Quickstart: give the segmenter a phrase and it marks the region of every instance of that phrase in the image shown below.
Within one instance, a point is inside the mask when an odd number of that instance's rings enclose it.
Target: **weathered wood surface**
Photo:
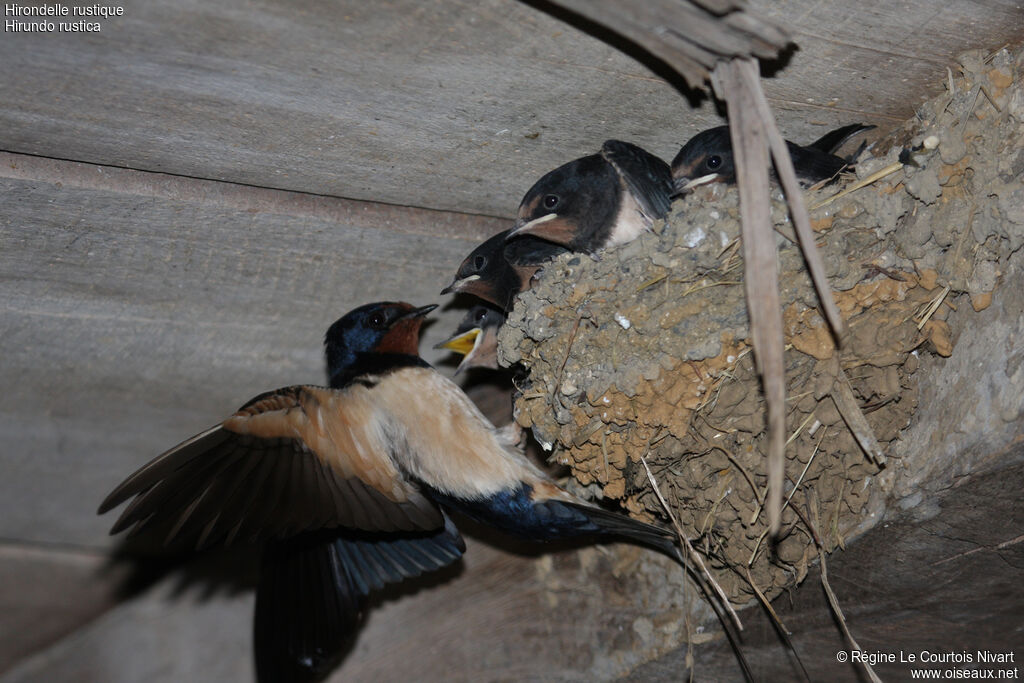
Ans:
[[[221,418],[258,392],[297,382],[323,383],[322,337],[327,326],[351,307],[373,300],[444,301],[437,293],[449,282],[457,262],[483,237],[504,228],[502,221],[236,187],[210,182],[5,155],[0,156],[0,245],[0,324],[4,362],[0,371],[0,429],[6,444],[0,459],[1,538],[52,544],[101,547],[112,519],[95,517],[95,507],[106,491],[143,462]],[[422,350],[429,359],[445,355],[430,348],[454,328],[463,311],[453,309],[428,328]]]
[[[708,100],[696,111],[667,83],[634,59],[544,13],[511,0],[429,3],[407,0],[327,3],[229,0],[161,2],[129,0],[123,16],[103,20],[101,33],[5,33],[0,44],[0,150],[404,205],[508,216],[537,176],[572,158],[595,152],[606,137],[632,140],[669,159],[692,133],[720,122]],[[886,125],[906,118],[924,95],[934,91],[953,55],[968,47],[995,47],[1021,38],[1023,17],[1014,0],[959,2],[924,0],[915,3],[759,0],[751,5],[793,33],[800,48],[765,87],[785,134],[798,142],[815,139],[826,127],[855,120]]]

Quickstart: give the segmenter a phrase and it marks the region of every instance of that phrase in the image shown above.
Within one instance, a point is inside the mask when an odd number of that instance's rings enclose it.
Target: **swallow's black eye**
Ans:
[[[368,322],[371,328],[378,329],[382,329],[386,326],[387,319],[384,313],[378,311],[371,315]]]
[[[721,166],[722,162],[722,158],[717,155],[712,155],[707,159],[706,164],[707,168],[711,170],[716,170]]]
[[[482,255],[477,255],[474,259],[473,264],[476,271],[480,271],[483,270],[487,263],[487,259]]]
[[[477,322],[481,321],[486,317],[487,313],[486,309],[480,308],[482,309],[477,310],[474,317]]]
[[[543,205],[545,209],[552,210],[558,205],[559,201],[559,197],[555,195],[546,195],[543,199]]]

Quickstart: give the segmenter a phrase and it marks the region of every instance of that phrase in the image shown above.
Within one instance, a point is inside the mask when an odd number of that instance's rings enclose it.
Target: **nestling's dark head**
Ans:
[[[703,131],[692,138],[682,147],[673,160],[671,166],[675,191],[680,194],[699,184],[716,181],[730,183],[735,183],[736,178],[732,145],[728,126],[720,126]],[[693,183],[699,179],[704,182]]]
[[[354,309],[331,325],[326,334],[325,341],[328,371],[331,377],[355,364],[361,354],[387,353],[417,356],[420,329],[426,315],[436,307],[436,303],[418,308],[403,302],[379,302],[364,305]]]
[[[544,175],[528,191],[521,202],[516,223],[509,236],[532,235],[576,251],[587,251],[595,232],[610,227],[614,220],[622,190],[618,175],[613,167],[598,154],[574,160]]]
[[[505,318],[504,312],[488,304],[478,304],[468,311],[458,326],[453,336],[444,342],[437,344],[434,348],[445,348],[460,354],[465,357],[456,370],[456,374],[471,367],[497,367],[497,331],[504,324]]]
[[[508,264],[502,259],[502,253],[509,231],[505,230],[489,238],[475,248],[461,263],[451,284],[440,293],[444,294],[451,292],[464,292],[483,296],[476,290],[496,281],[501,280],[508,268]]]

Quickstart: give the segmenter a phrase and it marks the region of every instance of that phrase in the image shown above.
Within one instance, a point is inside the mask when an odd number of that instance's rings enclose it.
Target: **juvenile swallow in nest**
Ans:
[[[736,170],[728,125],[709,129],[697,134],[683,146],[672,161],[671,169],[676,194],[680,194],[700,185],[712,182],[736,183]],[[835,151],[854,135],[876,127],[871,125],[851,124],[831,131],[809,145],[803,147],[786,140],[797,178],[803,187],[809,187],[823,181],[832,179],[849,166],[860,150],[848,159],[835,155]]]
[[[471,294],[507,312],[511,310],[516,295],[529,289],[533,277],[543,264],[568,250],[537,237],[525,236],[506,242],[510,231],[503,231],[486,240],[478,246],[462,261],[452,282],[440,293],[461,292]]]
[[[457,368],[455,374],[473,368],[498,369],[498,332],[505,320],[504,312],[487,304],[478,304],[469,310],[456,329],[455,334],[447,340],[436,345],[435,348],[451,350],[464,356]]]
[[[538,541],[579,537],[628,540],[648,546],[683,562],[672,532],[587,503],[561,488],[509,444],[460,389],[418,356],[418,339],[424,316],[436,307],[385,302],[360,306],[331,325],[325,339],[329,386],[295,385],[258,395],[225,420],[174,447],[129,476],[100,504],[100,514],[130,500],[111,532],[169,529],[168,538],[185,540],[200,548],[239,540],[267,542],[256,599],[254,635],[258,681],[308,681],[322,679],[339,663],[359,624],[370,591],[457,562],[466,548],[448,513],[453,510],[505,532]]]
[[[661,159],[633,144],[615,140],[607,140],[600,153],[576,159],[544,175],[528,191],[521,202],[516,223],[509,235],[509,240],[521,235],[532,235],[565,247],[574,252],[593,253],[605,247],[625,243],[634,239],[650,228],[655,220],[666,217],[670,207],[673,186],[670,167]]]

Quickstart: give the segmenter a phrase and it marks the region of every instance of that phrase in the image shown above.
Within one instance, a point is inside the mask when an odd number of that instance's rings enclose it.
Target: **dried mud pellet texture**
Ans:
[[[884,452],[910,423],[917,403],[916,378],[919,354],[954,354],[957,334],[945,320],[950,310],[987,308],[1008,259],[1016,257],[1024,241],[1024,104],[1019,57],[1006,52],[965,55],[953,90],[923,105],[914,119],[876,143],[862,158],[856,174],[861,178],[896,161],[906,148],[911,162],[895,173],[811,212],[812,222],[836,301],[848,328],[842,349],[837,349],[822,317],[780,195],[773,212],[777,234],[786,352],[787,402],[787,499],[781,536],[773,556],[766,546],[765,408],[751,350],[742,275],[738,197],[734,189],[710,185],[675,203],[667,220],[634,242],[591,256],[566,254],[544,268],[533,289],[521,296],[500,335],[502,361],[528,369],[515,414],[586,489],[616,500],[637,518],[666,518],[641,460],[646,460],[669,506],[732,600],[742,604],[754,595],[750,580],[770,596],[802,580],[815,554],[805,517],[814,518],[824,546],[831,550],[873,524],[886,493],[879,466],[866,457],[833,398],[839,372],[845,373],[857,404]],[[852,177],[809,195],[811,207],[853,182]]]

